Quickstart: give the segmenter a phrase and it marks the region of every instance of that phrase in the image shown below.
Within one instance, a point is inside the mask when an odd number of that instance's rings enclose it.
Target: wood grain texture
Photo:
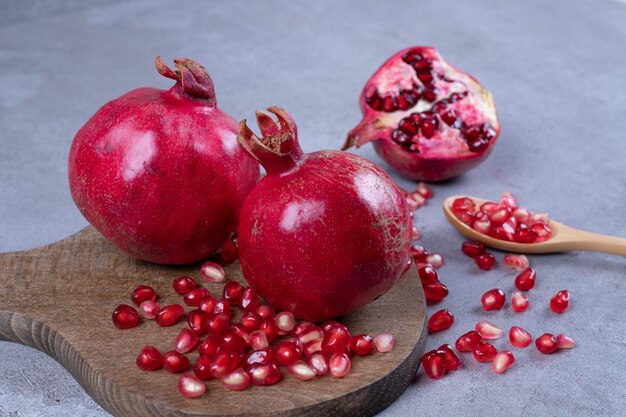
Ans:
[[[184,323],[161,329],[152,321],[144,321],[134,329],[120,330],[111,324],[111,311],[120,303],[130,303],[130,293],[139,284],[151,285],[158,291],[162,305],[181,302],[181,297],[171,289],[172,279],[183,274],[199,278],[199,266],[169,267],[150,264],[132,259],[114,248],[95,230],[89,227],[74,235],[46,247],[20,252],[0,254],[0,339],[23,344],[43,351],[62,364],[97,402],[115,416],[335,416],[339,415],[370,416],[385,408],[404,391],[415,375],[426,340],[426,319],[425,302],[415,268],[411,268],[387,294],[364,308],[342,319],[353,333],[379,333],[387,330],[396,336],[396,345],[391,353],[354,358],[351,373],[344,378],[322,377],[304,383],[286,375],[284,382],[270,387],[254,387],[242,392],[229,391],[214,381],[207,381],[207,393],[199,399],[184,399],[176,389],[177,376],[162,371],[142,372],[133,363],[142,345],[151,344],[164,351],[171,349],[173,339]],[[226,269],[228,278],[244,282],[236,262]],[[221,284],[206,285],[213,293],[221,293]]]

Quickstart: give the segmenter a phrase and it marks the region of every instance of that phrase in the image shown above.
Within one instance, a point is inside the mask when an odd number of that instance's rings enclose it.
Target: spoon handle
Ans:
[[[568,241],[569,250],[584,250],[607,253],[618,255],[626,257],[626,239],[602,234],[588,232],[571,228],[570,233],[571,240]]]

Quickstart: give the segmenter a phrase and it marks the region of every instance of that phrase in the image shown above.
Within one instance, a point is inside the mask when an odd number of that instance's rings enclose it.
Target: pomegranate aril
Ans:
[[[236,281],[229,281],[224,284],[223,290],[223,298],[227,300],[232,304],[237,305],[241,302],[243,295],[244,291],[244,287],[240,283]]]
[[[206,390],[206,385],[195,376],[189,373],[185,374],[181,375],[178,381],[178,390],[184,397],[189,398],[195,398],[203,395]]]
[[[426,258],[426,262],[431,265],[434,269],[439,269],[444,264],[444,260],[442,256],[440,254],[436,253],[430,253]]]
[[[458,338],[455,344],[455,346],[459,352],[471,352],[477,347],[478,343],[482,341],[482,337],[476,330],[471,330]]]
[[[112,321],[114,325],[120,329],[126,329],[134,327],[138,325],[140,320],[139,315],[137,311],[133,306],[122,304],[117,306],[114,310],[112,314]]]
[[[175,292],[182,295],[196,288],[197,285],[194,279],[188,276],[180,276],[182,277],[175,278],[172,283],[172,286]]]
[[[278,335],[279,329],[275,321],[274,317],[270,317],[263,320],[259,326],[259,330],[263,331],[267,338],[268,342],[272,342],[274,338]]]
[[[236,368],[238,364],[239,358],[238,354],[224,349],[217,352],[214,356],[211,361],[210,367],[210,371],[211,377],[216,378],[220,378],[230,373]]]
[[[428,321],[428,329],[429,333],[439,332],[440,331],[445,330],[451,327],[454,321],[454,316],[449,310],[443,309],[438,311],[431,316]]]
[[[473,351],[473,355],[476,361],[481,362],[491,362],[496,355],[497,351],[495,347],[489,343],[481,341],[477,345]]]
[[[554,312],[558,314],[562,314],[569,306],[570,295],[569,291],[565,290],[560,290],[555,296],[551,298],[550,303],[550,309]]]
[[[462,251],[467,257],[475,258],[481,254],[485,253],[486,249],[485,245],[479,242],[467,241],[462,243]]]
[[[351,361],[348,355],[344,353],[335,353],[330,357],[329,361],[329,365],[330,373],[335,377],[342,377],[346,375],[350,372],[351,365]]]
[[[311,366],[304,361],[298,360],[288,366],[288,372],[296,378],[300,380],[307,381],[315,378],[316,374],[316,370]]]
[[[502,350],[495,355],[492,361],[492,371],[497,374],[503,373],[514,363],[515,359],[513,354],[508,350]]]
[[[247,364],[251,365],[254,364],[264,364],[273,363],[275,358],[274,351],[273,347],[268,347],[263,349],[250,353],[247,359]]]
[[[163,307],[159,310],[155,316],[155,320],[158,325],[164,327],[171,326],[175,324],[182,319],[185,313],[183,306],[179,304],[174,304]]]
[[[297,336],[302,343],[305,344],[315,340],[324,338],[324,333],[322,329],[313,325],[308,326]]]
[[[250,383],[250,377],[248,373],[242,368],[238,368],[226,375],[221,378],[221,384],[225,387],[231,390],[237,391],[241,391],[245,390],[249,387]]]
[[[500,310],[504,305],[506,300],[506,296],[504,292],[500,289],[493,289],[488,291],[481,297],[481,301],[484,311]]]
[[[227,263],[232,263],[237,259],[238,255],[238,246],[236,240],[227,240],[222,246],[220,253],[220,259]]]
[[[252,384],[260,386],[266,386],[275,384],[281,381],[283,377],[283,375],[281,371],[276,364],[272,363],[266,364],[254,364],[249,367],[248,372]]]
[[[483,253],[475,258],[476,265],[481,269],[486,271],[491,270],[494,266],[496,262],[494,255],[490,253]]]
[[[515,279],[514,283],[515,283],[516,288],[523,291],[527,291],[533,288],[535,284],[536,278],[536,273],[534,269],[530,267],[528,267],[521,272]]]
[[[168,372],[173,373],[179,373],[188,370],[190,366],[190,362],[188,358],[180,352],[174,351],[170,351],[162,355],[163,368]]]
[[[550,333],[545,333],[537,338],[535,341],[536,346],[539,351],[544,354],[550,354],[554,352],[558,349],[558,342],[556,338]]]
[[[412,226],[411,237],[411,238],[413,241],[421,239],[421,232],[414,226]]]
[[[308,359],[313,353],[322,351],[322,339],[318,339],[316,340],[310,341],[310,342],[304,345],[304,353]]]
[[[229,301],[223,298],[221,298],[216,300],[214,311],[213,309],[214,314],[222,313],[226,315],[230,318],[232,315],[232,310]]]
[[[560,334],[556,336],[557,344],[557,348],[560,349],[570,349],[576,346],[576,344],[574,340],[564,334]]]
[[[463,214],[467,212],[474,212],[476,206],[474,201],[471,199],[466,197],[462,197],[454,200],[451,206],[451,211],[456,214]]]
[[[349,347],[355,354],[360,356],[369,355],[374,352],[374,345],[372,336],[365,334],[357,335],[351,337]]]
[[[223,336],[223,347],[229,351],[239,353],[243,352],[247,344],[245,338],[237,331],[231,326],[230,330],[227,331]],[[249,335],[245,335],[246,337]]]
[[[528,267],[529,263],[528,258],[524,255],[506,254],[503,258],[503,263],[507,268],[511,269],[515,269],[521,271]]]
[[[430,301],[437,302],[443,300],[448,294],[448,290],[446,286],[438,281],[438,283],[428,284],[423,287],[425,298]]]
[[[250,335],[249,333],[241,323],[234,323],[229,326],[230,331],[231,331],[242,339],[247,345],[250,341]]]
[[[531,334],[522,328],[518,326],[512,326],[509,331],[509,338],[510,342],[513,346],[521,348],[529,346],[532,342],[532,338]]]
[[[199,342],[198,335],[193,331],[184,327],[179,333],[174,342],[174,349],[178,352],[182,353],[186,353],[191,351],[196,348]]]
[[[321,376],[328,374],[329,370],[328,361],[324,354],[321,352],[315,352],[308,358],[308,362],[315,371],[316,375]]]
[[[426,257],[430,254],[421,246],[419,245],[412,245],[411,248],[411,255],[413,259],[416,263],[421,263],[425,262]]]
[[[226,332],[229,326],[230,318],[227,314],[223,313],[217,313],[209,318],[207,325],[209,332],[213,334],[222,334]]]
[[[200,356],[212,357],[216,354],[218,350],[223,344],[223,339],[217,335],[208,335],[199,345],[197,349]]]
[[[248,333],[255,331],[253,330],[258,330],[261,322],[261,318],[257,314],[252,312],[249,312],[242,315],[239,322]]]
[[[217,303],[217,299],[212,296],[208,296],[210,297],[206,297],[201,300],[199,306],[198,304],[198,309],[210,315],[212,315],[215,311],[215,310]]]
[[[206,356],[199,356],[195,361],[192,367],[192,371],[197,378],[201,380],[207,380],[213,378],[211,373],[211,369],[212,359]]]
[[[284,311],[279,313],[275,316],[275,320],[278,328],[280,332],[284,332],[284,334],[289,333],[294,328],[295,324],[295,319],[292,312]]]
[[[516,230],[514,237],[514,241],[518,243],[524,243],[528,244],[533,243],[537,240],[537,233],[531,229],[525,229],[518,227]]]
[[[395,339],[393,335],[389,333],[382,333],[373,338],[374,344],[377,350],[382,353],[389,352],[393,349],[395,343]]]
[[[488,321],[484,320],[477,323],[474,329],[480,334],[483,339],[491,340],[500,338],[503,334],[503,330],[499,327]]]
[[[458,355],[449,344],[445,344],[437,348],[437,352],[442,354],[444,358],[444,368],[448,371],[454,371],[461,367],[462,363],[461,359]]]
[[[529,306],[529,300],[527,296],[521,292],[517,291],[512,293],[511,299],[511,303],[512,307],[515,312],[523,312],[527,310]]]
[[[431,284],[439,283],[439,279],[438,274],[432,266],[426,265],[418,269],[418,275],[423,286]]]
[[[293,341],[284,341],[277,344],[274,348],[275,354],[275,358],[278,363],[282,365],[288,365],[300,359],[303,348]]]
[[[243,311],[248,312],[256,311],[260,304],[258,296],[255,290],[251,288],[245,288],[241,301],[241,307]]]
[[[200,269],[202,277],[207,281],[213,283],[223,282],[225,278],[225,274],[224,270],[220,265],[213,262],[207,261],[202,265]]]
[[[160,352],[156,347],[152,346],[144,346],[137,357],[136,362],[137,367],[143,370],[148,371],[154,371],[160,369],[162,366],[162,356]]]
[[[445,361],[445,357],[443,353],[436,350],[432,350],[423,355],[421,359],[422,366],[427,376],[431,379],[439,379],[444,376],[446,370],[444,365]]]
[[[153,301],[148,300],[141,303],[139,307],[139,310],[143,318],[151,320],[154,319],[156,314],[161,308],[160,303]]]
[[[537,237],[535,241],[536,242],[542,242],[548,240],[551,236],[551,231],[548,225],[541,223],[535,223],[531,225],[531,230],[536,233]]]
[[[135,289],[132,294],[131,298],[134,304],[139,305],[145,301],[156,301],[157,295],[156,291],[152,287],[144,285],[141,285]]]
[[[207,333],[209,329],[209,323],[210,315],[204,311],[198,310],[192,310],[187,316],[187,321],[190,328],[192,330],[198,335],[203,335]]]
[[[205,288],[195,288],[186,293],[183,297],[183,299],[186,305],[195,307],[199,306],[203,299],[206,298],[211,297],[209,290]]]
[[[274,317],[275,315],[275,309],[271,306],[267,304],[262,304],[264,305],[260,305],[256,310],[256,313],[259,317],[264,318]]]
[[[328,356],[330,356],[336,353],[343,353],[349,345],[351,340],[351,336],[347,328],[341,324],[335,324],[328,329],[324,334],[321,346],[324,353]]]
[[[269,345],[267,338],[264,332],[260,330],[257,330],[250,333],[250,340],[249,344],[252,349],[256,351],[267,348]]]

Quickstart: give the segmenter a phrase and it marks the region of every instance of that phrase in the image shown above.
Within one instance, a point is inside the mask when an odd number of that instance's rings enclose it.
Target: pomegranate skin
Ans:
[[[386,61],[367,82],[360,96],[359,105],[363,115],[362,121],[348,133],[343,149],[372,142],[375,150],[393,169],[408,179],[432,182],[442,181],[458,176],[482,163],[490,154],[499,136],[500,127],[491,93],[474,78],[446,62],[433,47],[417,46],[401,50]],[[403,123],[408,120],[416,120],[418,114],[427,114],[436,120],[436,127],[430,126],[428,132],[420,126]],[[434,79],[430,81],[424,81],[424,70],[418,70],[419,64],[411,65],[406,56],[411,54],[417,54],[430,63],[426,74]],[[484,141],[476,141],[470,146],[471,127],[478,128],[487,125]],[[443,116],[449,110],[455,111],[456,124],[448,124]],[[392,108],[382,109],[384,98],[392,98],[396,101]],[[405,146],[392,138],[398,133],[403,138]],[[405,102],[407,95],[411,96],[410,103]],[[464,96],[452,100],[455,94]],[[373,94],[378,98],[372,101]],[[434,96],[427,99],[428,93]]]
[[[295,123],[288,113],[278,107],[270,107],[269,111],[276,115],[280,126],[266,113],[257,111],[257,121],[264,136],[261,140],[248,129],[245,120],[241,122],[240,144],[265,167],[267,174],[254,188],[244,202],[238,232],[239,254],[244,277],[253,288],[273,306],[292,312],[297,318],[312,321],[322,321],[347,314],[365,305],[391,288],[400,276],[410,256],[411,221],[408,206],[401,190],[381,168],[359,156],[339,151],[325,151],[303,154],[298,142]]]
[[[175,59],[177,70],[173,71],[157,56],[156,65],[160,74],[177,81],[170,90],[140,88],[127,93],[101,107],[76,134],[69,155],[68,172],[71,194],[78,208],[88,221],[117,247],[134,257],[159,264],[186,264],[197,261],[217,251],[236,229],[241,204],[258,179],[259,167],[236,143],[237,121],[217,108],[212,81],[204,68],[190,59]]]

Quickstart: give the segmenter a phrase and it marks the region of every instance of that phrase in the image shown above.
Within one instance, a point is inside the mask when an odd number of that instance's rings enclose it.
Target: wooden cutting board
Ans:
[[[140,371],[133,363],[142,346],[150,343],[163,351],[171,350],[172,341],[184,323],[166,328],[159,327],[152,321],[144,321],[134,329],[120,330],[111,324],[111,312],[120,303],[130,304],[130,293],[140,284],[152,285],[156,290],[162,305],[182,302],[181,297],[171,289],[172,278],[189,274],[200,281],[198,265],[187,267],[166,267],[135,260],[117,250],[93,228],[89,227],[63,240],[44,247],[26,251],[0,254],[0,339],[23,344],[43,351],[62,364],[97,402],[114,416],[303,416],[374,415],[394,401],[412,381],[424,349],[426,336],[426,313],[424,296],[415,268],[411,268],[387,294],[364,308],[342,319],[352,332],[376,334],[386,331],[394,334],[397,343],[391,353],[354,358],[351,373],[344,378],[322,377],[304,383],[287,374],[283,382],[269,387],[256,387],[240,392],[228,391],[215,380],[207,381],[207,394],[197,399],[186,399],[177,392],[177,376],[164,371],[150,372]],[[227,278],[244,282],[238,264],[227,267]],[[205,285],[214,293],[221,293],[221,284]]]

